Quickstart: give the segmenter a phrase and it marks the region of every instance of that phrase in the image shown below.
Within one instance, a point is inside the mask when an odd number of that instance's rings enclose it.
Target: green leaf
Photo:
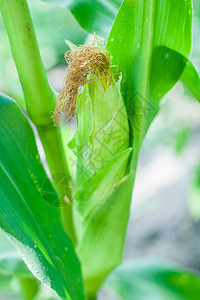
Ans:
[[[196,300],[200,292],[200,280],[197,275],[169,262],[156,260],[149,260],[141,260],[137,262],[127,262],[112,272],[106,281],[106,285],[119,295],[120,299],[129,300],[173,300]]]
[[[113,21],[122,1],[123,0],[103,0],[105,1],[97,0],[76,0],[72,1],[64,0],[42,0],[49,3],[63,7],[68,8],[82,27],[87,31],[93,34],[95,31],[99,35],[105,37],[107,36],[111,27]]]
[[[158,70],[163,64],[162,73],[167,75],[172,69],[173,61],[166,63],[166,58],[163,54],[164,48],[156,50],[158,46],[166,47],[175,51],[187,58],[190,52],[191,46],[192,0],[180,0],[177,6],[177,2],[173,0],[146,0],[142,1],[138,0],[124,0],[117,15],[107,42],[107,49],[113,54],[113,64],[118,65],[123,74],[125,79],[121,89],[127,107],[134,138],[134,149],[138,152],[145,134],[150,124],[154,118],[159,108],[157,99],[152,99],[152,88],[151,83],[159,80],[159,74]],[[156,92],[153,90],[157,96],[159,92],[163,95],[174,85],[167,80],[156,87]],[[183,71],[183,67],[179,67],[173,72],[177,72],[173,76],[175,82],[179,78]]]
[[[0,145],[1,153],[0,158],[1,162],[0,169],[0,180],[2,184],[2,188],[0,192],[0,226],[21,254],[28,267],[35,276],[41,281],[55,290],[62,299],[85,299],[84,294],[79,261],[76,256],[72,242],[64,230],[61,222],[59,209],[52,207],[43,197],[43,183],[48,181],[46,174],[42,166],[37,150],[33,133],[31,127],[22,113],[15,103],[8,96],[0,95],[0,134],[1,138]],[[49,184],[49,192],[56,195],[53,187]]]
[[[170,90],[179,79],[184,83],[196,98],[200,102],[200,79],[197,72],[191,62],[187,58],[176,51],[172,49],[162,46],[156,46],[153,51],[152,58],[151,74],[150,87],[151,98],[158,101]]]
[[[187,59],[178,52],[166,47],[162,46],[155,46],[152,55],[151,73],[150,80],[150,92],[151,98],[159,102],[162,97],[172,88],[179,79],[187,63]]]
[[[200,78],[195,68],[190,61],[187,61],[187,63],[183,73],[182,72],[181,79],[182,81],[185,85],[192,93],[196,99],[200,102]]]
[[[96,193],[92,194],[95,185],[97,188],[97,193],[102,192],[102,195],[96,205],[82,222],[81,232],[79,232],[81,239],[78,244],[77,251],[81,261],[82,265],[83,276],[85,281],[86,290],[89,295],[95,293],[105,278],[112,269],[121,263],[122,259],[125,236],[129,215],[129,208],[131,200],[134,174],[130,174],[117,183],[111,191],[103,191],[103,186],[104,188],[107,181],[109,185],[109,180],[107,177],[103,185],[104,177],[99,184],[98,180],[98,176],[91,178],[88,183],[85,184],[83,194],[87,195],[86,186],[88,189],[88,195],[94,199]],[[85,196],[82,201],[86,201]],[[92,198],[88,198],[90,203]],[[112,176],[110,176],[110,181],[112,180]]]
[[[105,201],[105,198],[109,196],[126,174],[127,172],[127,166],[130,155],[132,148],[127,148],[129,149],[123,151],[119,154],[109,161],[101,168],[90,178],[86,181],[85,181],[76,194],[76,200],[77,204],[76,207],[82,216],[87,219],[88,216],[94,208],[98,206],[100,203]]]

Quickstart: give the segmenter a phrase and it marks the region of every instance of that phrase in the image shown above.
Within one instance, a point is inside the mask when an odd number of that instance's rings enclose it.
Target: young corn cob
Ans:
[[[69,123],[76,112],[77,120],[77,130],[75,135],[68,145],[77,156],[77,168],[76,185],[77,189],[73,203],[74,219],[77,237],[77,252],[82,266],[82,270],[86,288],[88,294],[93,295],[110,270],[119,264],[121,260],[125,234],[128,218],[129,208],[132,190],[132,178],[128,170],[130,155],[133,148],[129,148],[130,141],[129,136],[129,124],[125,105],[120,92],[120,76],[114,72],[111,63],[109,54],[104,48],[93,46],[82,46],[75,48],[66,54],[66,58],[69,64],[68,72],[65,81],[65,85],[59,97],[54,116],[55,123],[62,124]],[[116,249],[114,253],[109,252],[111,245]]]
[[[117,74],[112,70],[109,53],[105,49],[92,45],[90,46],[81,46],[67,52],[65,57],[69,65],[68,72],[65,81],[65,85],[59,97],[54,116],[55,124],[61,124],[69,123],[72,119],[76,111],[77,115],[77,131],[75,136],[68,145],[78,157],[77,178],[78,186],[91,176],[107,162],[122,151],[128,148],[129,144],[129,125],[125,106],[120,91],[120,79],[116,80],[115,78]]]

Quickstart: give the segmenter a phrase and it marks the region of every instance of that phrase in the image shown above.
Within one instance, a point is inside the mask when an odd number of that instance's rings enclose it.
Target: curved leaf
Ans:
[[[129,300],[169,300],[196,300],[200,292],[200,280],[197,275],[171,263],[164,261],[149,260],[145,259],[137,262],[127,262],[112,272],[108,278],[106,284],[108,286],[116,293],[120,296],[120,299]]]
[[[186,57],[175,51],[167,47],[161,46],[155,46],[152,56],[152,64],[151,71],[150,88],[151,98],[158,101],[173,87],[176,82],[180,79],[185,85],[189,89],[200,103],[200,79],[197,72],[192,64]]]
[[[31,271],[39,280],[53,288],[62,299],[84,299],[83,287],[79,262],[77,258],[71,241],[64,230],[60,218],[60,214],[58,209],[51,206],[44,200],[42,191],[44,182],[47,182],[47,177],[39,158],[32,130],[25,117],[15,103],[8,97],[0,95],[0,134],[1,138],[0,145],[0,180],[2,187],[0,194],[0,226],[20,252],[24,260]],[[48,184],[49,192],[56,195],[54,190],[50,183]]]
[[[135,143],[135,151],[140,148],[143,138],[150,124],[159,108],[157,100],[152,98],[150,92],[152,80],[157,80],[160,74],[156,72],[152,73],[152,64],[153,54],[158,69],[163,63],[163,59],[165,68],[161,71],[166,74],[171,72],[171,66],[165,63],[166,58],[161,51],[157,52],[157,56],[155,59],[155,47],[162,46],[172,49],[187,58],[190,52],[191,46],[192,0],[182,0],[178,1],[170,0],[146,0],[142,1],[138,0],[124,0],[115,20],[107,42],[107,49],[113,54],[113,64],[118,66],[125,75],[125,80],[122,86],[122,91],[132,127]],[[161,88],[161,93],[166,92],[173,86],[166,79],[166,86],[157,86],[156,95]],[[182,68],[177,68],[175,76],[176,80],[179,78],[183,70]],[[140,95],[140,104],[138,107],[138,99],[137,95]]]
[[[77,0],[73,1],[67,0],[43,0],[43,1],[57,5],[63,7],[68,8],[82,27],[87,31],[93,34],[95,31],[99,36],[107,37],[111,27],[113,21],[122,1],[123,0],[103,0],[105,1],[97,0]]]
[[[187,61],[187,63],[183,73],[181,76],[181,80],[184,84],[192,93],[196,99],[200,102],[200,78],[195,68],[190,61]]]

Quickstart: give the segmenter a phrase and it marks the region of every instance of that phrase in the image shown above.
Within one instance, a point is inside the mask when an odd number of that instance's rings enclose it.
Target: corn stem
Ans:
[[[0,8],[8,35],[13,56],[17,69],[26,102],[27,111],[31,120],[37,129],[45,151],[47,160],[52,177],[57,173],[62,174],[69,187],[70,183],[70,172],[66,160],[60,134],[58,128],[53,126],[53,122],[49,113],[55,108],[55,94],[52,90],[49,85],[44,67],[41,58],[34,30],[28,6],[26,0],[0,0]],[[75,240],[75,236],[72,218],[72,210],[71,205],[62,206],[61,210],[65,227],[72,239]],[[70,190],[64,186],[59,185],[54,180],[54,184],[63,203],[64,199],[63,195],[66,195],[70,200]]]

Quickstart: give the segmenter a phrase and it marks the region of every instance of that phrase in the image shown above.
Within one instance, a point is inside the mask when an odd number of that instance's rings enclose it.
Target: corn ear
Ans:
[[[133,149],[129,147],[130,140],[129,137],[129,124],[125,106],[120,91],[120,81],[116,82],[113,78],[104,78],[99,80],[93,77],[95,80],[84,86],[82,91],[77,98],[77,131],[73,139],[70,141],[69,146],[78,157],[77,168],[77,190],[74,203],[74,217],[78,243],[77,244],[77,252],[82,264],[82,270],[86,288],[88,294],[94,294],[108,273],[121,262],[124,239],[128,218],[132,190],[133,174],[128,174],[130,156]],[[113,245],[114,253],[110,250]]]
[[[68,145],[74,152],[78,158],[77,177],[78,186],[93,175],[109,161],[121,152],[129,147],[129,125],[125,106],[120,91],[120,82],[114,83],[109,85],[108,81],[111,80],[106,78],[99,80],[96,77],[94,81],[83,87],[83,92],[77,97],[77,131],[75,136]]]

